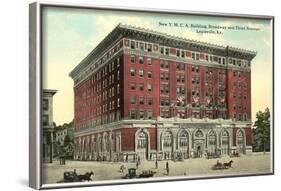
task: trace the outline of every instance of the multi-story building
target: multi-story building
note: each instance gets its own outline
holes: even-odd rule
[[[54,153],[53,144],[53,134],[54,130],[53,119],[53,96],[56,94],[57,90],[53,90],[45,89],[43,91],[42,110],[42,117],[43,137],[43,148],[43,162],[50,163],[52,163],[53,159],[53,151]]]
[[[181,38],[150,30],[120,24],[108,34],[89,55],[82,60],[80,64],[71,71],[70,75],[74,81],[74,119],[75,131],[74,135],[75,153],[75,159],[82,160],[112,160],[136,158],[150,159],[154,160],[155,158],[170,159],[180,155],[185,158],[199,156],[203,156],[206,152],[228,154],[233,151],[244,153],[252,151],[251,140],[251,60],[255,57],[256,52],[226,46],[222,46]]]

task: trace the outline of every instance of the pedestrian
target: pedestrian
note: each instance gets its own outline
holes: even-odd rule
[[[169,167],[165,170],[167,170],[167,177],[169,174]]]
[[[169,175],[169,164],[170,163],[166,162],[166,167],[167,175]]]
[[[138,156],[138,162],[140,165],[140,156]]]
[[[126,155],[126,162],[128,162],[128,152]]]
[[[158,161],[156,159],[155,164],[155,168],[158,169]]]
[[[136,165],[136,169],[138,169],[139,164],[137,160]]]

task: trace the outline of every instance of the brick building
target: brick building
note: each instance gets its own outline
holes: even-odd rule
[[[71,71],[70,75],[74,81],[74,119],[75,131],[74,135],[75,159],[80,160],[130,160],[139,157],[143,159],[153,160],[157,157],[163,159],[170,159],[180,156],[186,158],[203,156],[206,152],[213,153],[229,154],[234,151],[244,154],[252,150],[251,141],[251,60],[255,57],[256,52],[185,39],[141,28],[120,24],[108,34],[89,55],[82,60],[80,64]]]
[[[42,155],[43,153],[43,162],[48,163],[52,163],[54,151],[53,144],[54,138],[53,140],[54,134],[53,115],[53,97],[57,92],[57,90],[43,89],[42,108],[42,119],[43,137],[42,141],[43,147],[42,145],[43,150]]]

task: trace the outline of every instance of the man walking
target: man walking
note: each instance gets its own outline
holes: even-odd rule
[[[166,165],[167,177],[169,174],[169,164],[167,160]]]
[[[137,161],[136,164],[136,169],[138,169],[139,163],[139,161]]]
[[[158,162],[156,158],[155,164],[155,168],[158,169]]]

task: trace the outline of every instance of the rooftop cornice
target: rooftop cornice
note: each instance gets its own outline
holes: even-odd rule
[[[177,48],[186,49],[194,51],[205,52],[217,55],[235,57],[243,59],[251,60],[255,57],[257,52],[252,51],[243,49],[226,46],[223,46],[200,41],[193,40],[175,36],[164,33],[130,25],[125,25],[120,23],[81,61],[70,73],[69,76],[73,78],[83,69],[91,63],[93,58],[97,58],[99,54],[100,55],[107,51],[111,47],[114,42],[123,38],[130,38],[138,40],[143,40],[159,44],[163,46],[168,46]]]
[[[57,93],[57,90],[49,89],[43,89],[43,94],[45,95],[49,95],[47,94],[53,95]]]

